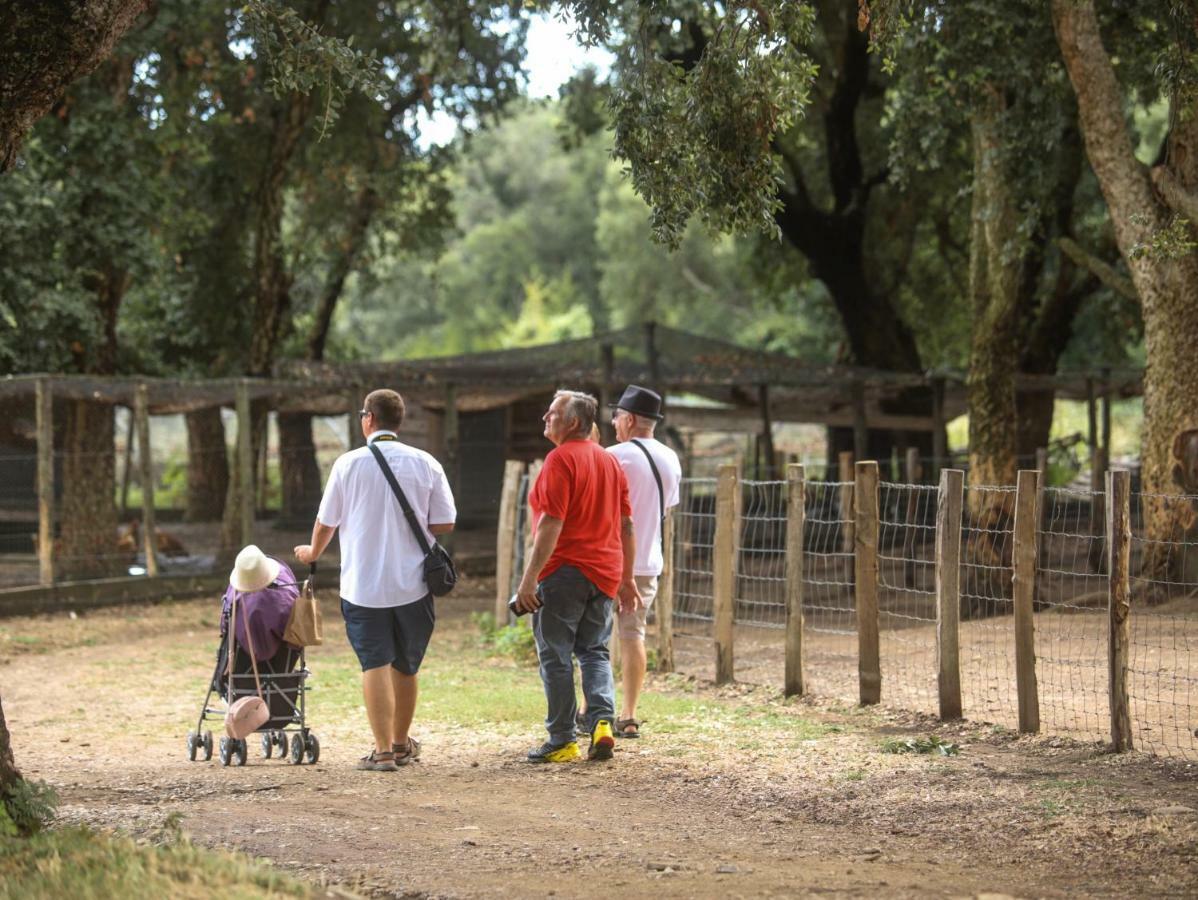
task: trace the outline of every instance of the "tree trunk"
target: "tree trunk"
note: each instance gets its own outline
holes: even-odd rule
[[[64,580],[108,577],[124,573],[130,560],[120,555],[117,549],[117,518],[115,498],[114,408],[109,405],[88,400],[67,401],[62,454],[62,473],[60,569]]]
[[[185,417],[188,436],[187,503],[185,517],[188,522],[221,521],[229,480],[229,459],[224,426],[220,407],[210,407],[187,413]]]
[[[2,797],[9,787],[21,780],[21,773],[16,767],[14,755],[12,751],[10,734],[7,727],[1,702],[0,704],[0,797]]]
[[[20,2],[0,5],[0,174],[13,168],[23,139],[32,127],[61,96],[68,85],[94,70],[149,5],[149,0],[75,0],[55,3]]]
[[[321,475],[316,459],[315,446],[312,436],[312,416],[304,413],[279,413],[278,418],[282,488],[281,522],[298,526],[311,524],[315,518],[322,494]]]
[[[1198,428],[1198,330],[1198,262],[1192,252],[1174,260],[1141,251],[1171,221],[1172,211],[1154,192],[1149,171],[1136,159],[1124,114],[1124,95],[1100,35],[1092,0],[1053,0],[1053,17],[1058,40],[1077,99],[1086,152],[1108,205],[1118,245],[1130,273],[1142,307],[1147,358],[1144,380],[1144,421],[1142,442],[1143,514],[1147,549],[1144,564],[1148,580],[1169,581],[1171,560],[1178,557],[1165,542],[1176,541],[1195,521],[1192,504],[1167,497],[1187,489],[1187,467],[1172,457],[1174,447],[1185,446],[1185,436]],[[1198,185],[1198,118],[1192,108],[1178,110],[1175,96],[1170,137],[1155,179],[1192,197]]]

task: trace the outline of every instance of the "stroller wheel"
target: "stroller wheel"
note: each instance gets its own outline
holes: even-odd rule
[[[305,742],[305,746],[307,758],[309,764],[314,764],[318,762],[320,754],[320,744],[315,734],[309,733]]]
[[[194,732],[189,732],[186,739],[187,754],[190,761],[195,761],[197,754],[198,746],[200,742],[198,735]]]
[[[231,758],[233,754],[233,746],[234,742],[228,737],[222,737],[219,742],[219,757],[220,761],[223,766],[229,766],[231,762]]]
[[[213,737],[211,731],[207,730],[203,733],[202,740],[202,745],[204,753],[203,759],[207,761],[212,759],[214,746],[213,743]]]
[[[297,733],[291,738],[290,755],[291,762],[296,765],[302,764],[305,744],[303,733]]]
[[[274,740],[274,736],[272,732],[266,732],[261,735],[261,748],[263,757],[269,759],[272,754]]]
[[[236,765],[241,766],[246,765],[248,756],[248,746],[246,740],[241,739],[234,742],[234,752],[236,759]]]
[[[278,755],[280,759],[286,759],[289,751],[289,745],[288,736],[285,731],[278,731],[278,741],[279,751]]]

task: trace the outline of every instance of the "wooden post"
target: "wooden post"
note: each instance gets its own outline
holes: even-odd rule
[[[1111,458],[1111,397],[1110,368],[1104,368],[1102,372],[1103,380],[1102,386],[1101,429],[1101,444],[1103,457],[1104,471],[1110,466]]]
[[[738,470],[735,465],[728,464],[719,466],[716,499],[716,517],[713,554],[713,629],[715,649],[715,677],[717,685],[734,681],[734,664],[733,647],[737,544],[739,539],[741,509]]]
[[[866,413],[864,384],[855,380],[852,384],[853,413],[854,455],[856,460],[862,460],[869,455],[868,446],[868,434]]]
[[[150,436],[147,386],[143,383],[136,387],[134,411],[138,448],[139,478],[142,489],[142,531],[146,564],[146,574],[151,577],[155,577],[159,574],[154,497],[154,484]]]
[[[42,586],[54,585],[54,508],[53,413],[52,384],[44,378],[36,382],[35,398],[36,412],[37,454],[38,536],[39,580]]]
[[[917,518],[919,513],[918,504],[920,492],[912,488],[907,491],[908,495],[904,520],[909,527],[906,530],[904,572],[904,585],[912,588],[916,586],[916,566],[915,562],[916,546],[916,538],[919,533]],[[919,485],[922,475],[918,447],[907,447],[905,451],[904,468],[905,479],[908,485]]]
[[[1014,525],[1014,578],[1013,583],[1015,650],[1019,730],[1023,733],[1039,733],[1040,721],[1036,669],[1033,607],[1035,591],[1039,513],[1037,509],[1038,489],[1038,473],[1034,470],[1022,470],[1018,472]]]
[[[445,468],[451,487],[456,491],[459,480],[459,455],[460,449],[459,418],[457,406],[457,395],[456,386],[451,383],[446,385],[444,391],[443,436],[443,448],[445,463]]]
[[[236,385],[235,402],[238,425],[237,436],[237,467],[240,489],[238,493],[239,503],[240,543],[243,547],[253,542],[254,507],[255,503],[254,478],[254,457],[252,445],[252,416],[248,380],[242,378]]]
[[[676,547],[675,546],[675,519],[672,511],[667,510],[664,526],[664,568],[660,579],[655,603],[658,628],[658,653],[657,672],[674,672],[673,631],[673,621]]]
[[[841,553],[852,553],[854,541],[853,512],[854,474],[854,458],[852,452],[843,451],[838,454],[838,469],[837,480],[840,484],[838,491],[838,517],[840,521],[841,535]]]
[[[602,343],[601,348],[601,358],[602,378],[599,395],[599,423],[601,438],[604,445],[609,445],[615,441],[615,435],[614,428],[611,423],[611,412],[610,408],[612,383],[614,375],[614,349],[612,343]]]
[[[1097,408],[1095,386],[1092,378],[1086,378],[1087,404],[1088,445],[1091,467],[1091,491],[1098,494],[1102,489],[1103,485],[1099,454],[1097,423]]]
[[[958,719],[962,717],[961,683],[959,657],[960,565],[964,473],[960,470],[942,469],[940,477],[937,508],[936,543],[937,649],[939,712],[941,720]]]
[[[347,397],[348,408],[347,435],[347,446],[350,451],[365,445],[365,439],[362,433],[362,429],[360,411],[362,407],[364,398],[360,391],[354,390]]]
[[[938,478],[941,466],[945,464],[945,459],[947,455],[944,410],[945,378],[936,376],[932,381],[932,417],[933,421],[932,444],[933,448],[932,473],[933,477]]]
[[[660,394],[664,394],[660,385],[659,359],[655,333],[656,323],[651,321],[644,324],[645,334],[646,356],[650,381],[649,387]]]
[[[526,567],[531,554],[532,546],[535,535],[533,527],[531,507],[528,506],[528,497],[531,497],[533,489],[544,463],[544,459],[537,459],[528,468],[528,484],[527,495],[525,499],[526,510],[524,534],[524,558]]]
[[[131,475],[133,449],[135,438],[135,419],[134,410],[130,407],[126,431],[125,447],[126,451],[123,465],[120,490],[120,521],[126,521],[128,516],[128,497]]]
[[[1130,564],[1130,473],[1125,470],[1114,470],[1107,473],[1107,505],[1106,514],[1109,584],[1109,619],[1108,660],[1112,747],[1117,753],[1133,749],[1129,704],[1128,677],[1130,634],[1130,607],[1131,597],[1129,576]]]
[[[787,491],[786,578],[787,595],[784,678],[784,696],[799,696],[805,692],[803,657],[803,592],[805,504],[805,474],[803,465],[790,465],[786,467]]]
[[[865,705],[880,703],[881,676],[880,667],[878,602],[878,543],[879,525],[878,502],[878,467],[875,460],[855,463],[855,524],[854,563],[855,604],[857,613],[859,686],[860,704]]]
[[[505,464],[497,526],[495,624],[499,626],[509,620],[510,615],[507,604],[511,594],[514,562],[514,551],[517,539],[516,530],[520,481],[524,470],[524,463],[514,460],[507,460]]]

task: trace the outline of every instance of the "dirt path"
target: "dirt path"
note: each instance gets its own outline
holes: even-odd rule
[[[78,629],[77,621],[8,620],[0,637],[0,687],[23,769],[59,787],[63,818],[153,837],[175,813],[197,842],[244,850],[312,880],[382,897],[603,896],[979,896],[1193,896],[1198,889],[1198,787],[1193,769],[1132,755],[1117,758],[1066,742],[1022,739],[968,726],[936,732],[963,745],[959,757],[894,756],[878,751],[883,738],[929,731],[933,726],[902,714],[780,703],[769,691],[697,686],[677,677],[656,681],[658,692],[685,694],[712,708],[747,710],[743,730],[696,721],[685,731],[621,743],[614,762],[534,768],[520,761],[537,723],[518,735],[501,722],[436,720],[422,729],[426,758],[396,774],[353,772],[362,728],[358,709],[322,722],[323,757],[317,766],[294,767],[251,754],[250,766],[228,769],[184,759],[180,710],[194,708],[211,651],[207,606],[178,604],[135,615],[119,610],[90,617],[85,646],[56,646],[48,636]],[[469,646],[468,596],[445,608],[438,640]],[[820,726],[819,738],[789,740],[800,724]],[[3,652],[14,645],[48,647],[47,652]],[[330,672],[339,649],[335,640],[324,651]],[[524,685],[536,674],[512,669]]]

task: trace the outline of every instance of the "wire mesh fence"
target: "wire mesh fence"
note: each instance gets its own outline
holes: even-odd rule
[[[741,481],[742,507],[740,538],[737,550],[734,617],[736,622],[778,628],[784,627],[786,622],[786,585],[785,562],[786,534],[786,483],[781,481],[747,481]]]
[[[811,481],[805,485],[805,508],[803,586],[804,641],[809,683],[813,692],[830,696],[852,698],[856,686],[857,628],[854,595],[854,570],[852,505],[853,482]]]
[[[713,571],[712,567],[715,524],[715,496],[716,478],[691,478],[682,480],[679,490],[679,504],[675,511],[675,544],[674,617],[685,622],[711,622],[713,617]]]

